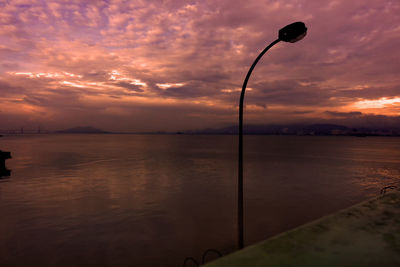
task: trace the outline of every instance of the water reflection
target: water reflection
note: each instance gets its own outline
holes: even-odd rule
[[[7,163],[13,171],[13,179],[0,185],[0,263],[6,266],[42,265],[49,266],[103,265],[118,266],[180,266],[186,256],[200,257],[205,250],[212,247],[226,253],[236,249],[236,136],[74,135],[48,135],[50,136],[14,137],[1,138],[1,147],[13,152],[13,160]],[[252,243],[357,202],[371,196],[379,194],[380,188],[399,180],[400,170],[400,138],[307,137],[285,136],[246,136],[245,165],[245,221],[246,241]]]

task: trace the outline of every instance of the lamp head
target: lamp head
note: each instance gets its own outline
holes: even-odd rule
[[[279,30],[279,40],[292,43],[296,42],[304,38],[307,32],[307,28],[303,22],[297,22],[290,24]]]

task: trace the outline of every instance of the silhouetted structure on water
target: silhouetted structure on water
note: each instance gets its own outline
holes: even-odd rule
[[[6,168],[5,164],[5,160],[11,158],[11,153],[9,152],[5,152],[0,150],[0,178],[4,176],[10,176],[11,171]]]

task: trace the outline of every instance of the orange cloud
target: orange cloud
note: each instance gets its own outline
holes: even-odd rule
[[[310,30],[305,40],[295,44],[280,43],[265,55],[257,66],[249,82],[245,102],[249,122],[270,122],[279,117],[281,121],[306,118],[325,119],[330,116],[325,111],[346,113],[359,112],[390,116],[399,116],[400,61],[394,59],[399,46],[400,3],[371,0],[361,2],[340,0],[321,8],[321,1],[289,0],[284,3],[261,0],[240,1],[234,0],[185,2],[181,1],[86,1],[7,1],[0,4],[0,103],[3,114],[24,114],[28,117],[42,117],[33,114],[52,114],[52,118],[62,118],[73,126],[86,118],[76,113],[91,114],[88,123],[105,110],[114,116],[110,121],[130,121],[129,115],[151,119],[163,126],[167,117],[180,115],[181,126],[177,121],[174,127],[181,128],[195,127],[199,122],[210,125],[235,123],[239,92],[245,75],[250,65],[261,50],[277,37],[277,29],[295,20],[304,20]],[[149,127],[144,121],[126,128],[132,130]],[[50,119],[47,124],[57,126]],[[157,119],[157,111],[163,119]]]

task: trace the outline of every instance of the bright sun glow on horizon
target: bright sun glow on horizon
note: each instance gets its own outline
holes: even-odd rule
[[[379,109],[394,108],[398,109],[398,110],[397,114],[400,115],[400,97],[396,97],[392,98],[382,97],[382,98],[374,100],[363,100],[355,102],[353,105],[356,109],[361,109],[359,110],[366,109]]]

